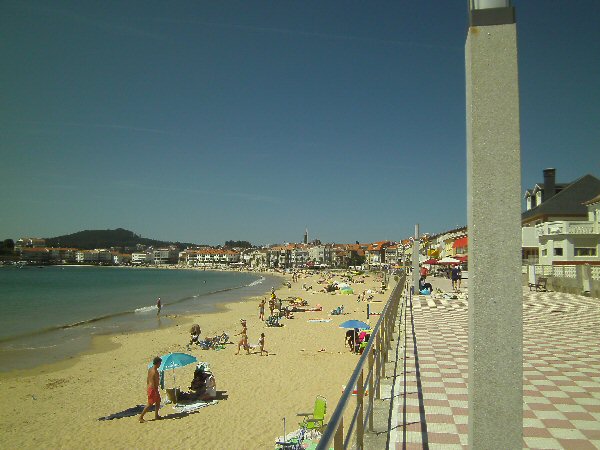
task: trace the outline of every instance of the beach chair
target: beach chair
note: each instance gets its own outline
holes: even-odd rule
[[[178,399],[179,389],[177,388],[167,388],[165,391],[170,402],[174,405],[178,403]]]
[[[325,419],[327,400],[323,397],[317,396],[315,400],[314,409],[312,414],[305,414],[301,413],[297,416],[306,416],[304,420],[299,426],[304,427],[308,430],[319,430],[323,429],[324,425],[324,417]]]

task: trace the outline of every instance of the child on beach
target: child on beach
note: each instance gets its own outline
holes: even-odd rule
[[[261,357],[264,351],[268,357],[269,352],[268,351],[264,349],[265,338],[265,334],[263,333],[261,333],[258,343],[258,344],[260,348],[260,353]]]
[[[240,332],[235,335],[236,336],[240,335],[241,337],[240,341],[238,343],[238,348],[236,353],[234,354],[238,355],[241,347],[243,346],[243,347],[247,352],[247,354],[250,354],[248,341],[246,320],[242,319],[241,321],[242,329]]]

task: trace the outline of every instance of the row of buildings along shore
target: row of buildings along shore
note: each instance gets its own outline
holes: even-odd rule
[[[361,266],[365,268],[396,267],[408,264],[413,242],[412,238],[395,241],[381,241],[370,243],[340,244],[323,244],[317,240],[309,244],[307,231],[302,243],[290,243],[250,249],[211,247],[205,246],[181,250],[174,246],[162,248],[147,248],[129,253],[122,253],[115,249],[84,250],[73,248],[47,248],[43,239],[31,238],[21,238],[16,242],[15,249],[21,260],[36,263],[64,263],[118,265],[178,265],[202,267],[221,265],[235,265],[258,269],[274,268],[335,267]],[[556,169],[544,169],[542,182],[525,191],[526,208],[522,215],[522,242],[523,264],[556,265],[600,264],[600,180],[592,175],[585,175],[570,183],[556,183]],[[461,227],[435,234],[426,234],[420,237],[421,261],[451,257],[466,266],[468,262],[468,227]]]

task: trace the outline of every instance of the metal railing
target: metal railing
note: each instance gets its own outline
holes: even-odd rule
[[[356,448],[362,449],[365,429],[367,424],[370,431],[374,431],[373,416],[373,409],[374,399],[381,399],[381,380],[385,375],[385,365],[391,345],[398,309],[405,286],[406,275],[403,274],[394,288],[369,339],[368,343],[356,366],[317,446],[317,450],[330,449],[329,444],[333,441],[335,450],[345,449],[349,447],[354,431],[356,431]],[[356,405],[346,433],[344,433],[344,413],[350,401],[356,386]],[[365,398],[368,404],[365,411]],[[365,367],[368,372],[365,377]]]

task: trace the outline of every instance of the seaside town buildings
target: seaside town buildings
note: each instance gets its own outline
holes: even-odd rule
[[[308,232],[306,229],[301,243],[285,243],[260,248],[236,249],[204,246],[180,251],[174,246],[156,248],[141,246],[130,254],[110,249],[83,250],[74,248],[46,248],[44,238],[24,237],[16,241],[14,248],[15,255],[23,261],[39,264],[53,263],[157,265],[174,264],[205,267],[234,265],[257,269],[264,269],[361,267],[371,269],[409,265],[413,238],[396,241],[383,241],[350,244],[322,243],[318,239],[308,243]],[[585,175],[570,183],[556,183],[556,169],[544,169],[542,182],[525,191],[525,210],[522,214],[522,231],[523,265],[536,264],[546,266],[587,264],[600,266],[600,180],[592,175]],[[468,263],[468,238],[467,227],[463,226],[436,234],[425,234],[420,237],[420,261],[452,257],[464,264],[465,268]]]
[[[570,183],[555,183],[556,169],[544,169],[544,182],[536,184],[532,189],[528,189],[525,194],[526,208],[522,215],[522,227],[523,259],[525,264],[557,265],[600,264],[600,232],[598,224],[599,216],[600,180],[592,175],[587,174]]]

